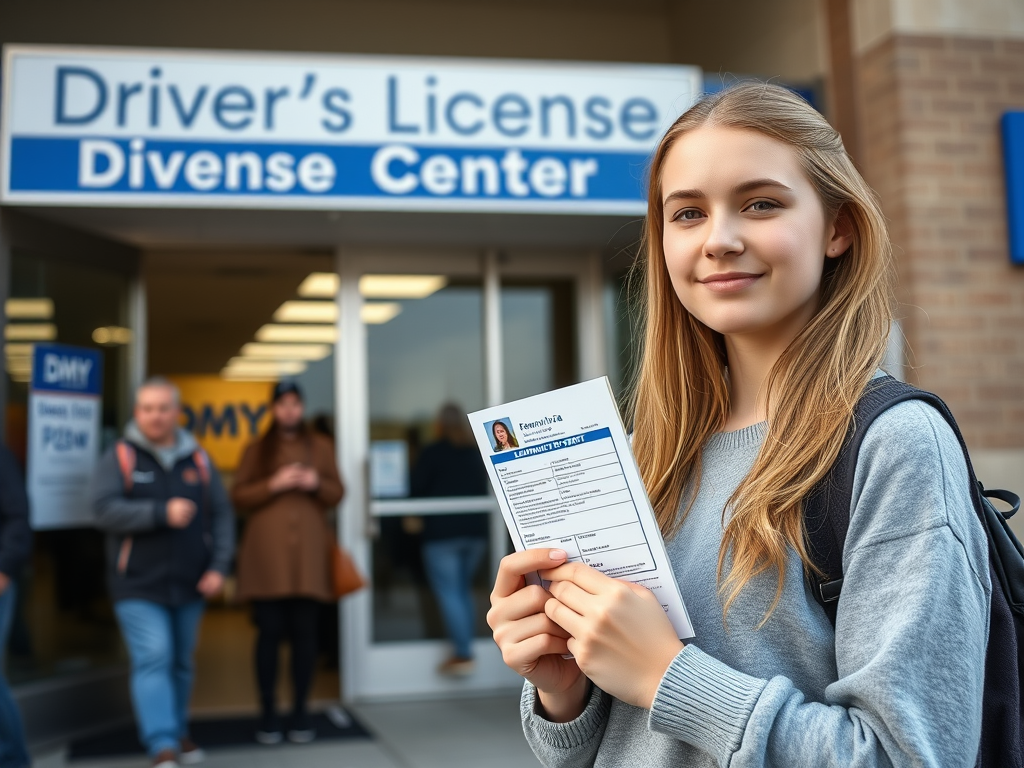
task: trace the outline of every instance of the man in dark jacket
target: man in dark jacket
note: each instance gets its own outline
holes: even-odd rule
[[[29,508],[21,470],[15,458],[7,448],[0,445],[0,768],[27,768],[30,763],[19,712],[4,676],[3,660],[16,599],[15,577],[30,556],[32,537],[29,521]]]
[[[204,754],[188,737],[187,712],[193,673],[193,652],[205,599],[219,594],[233,557],[235,541],[234,514],[218,474],[191,434],[177,426],[180,412],[178,389],[166,379],[152,378],[137,391],[133,419],[126,429],[124,438],[101,458],[93,481],[92,498],[97,527],[107,532],[108,581],[113,604],[131,658],[131,691],[140,737],[157,767],[170,768],[201,761]]]

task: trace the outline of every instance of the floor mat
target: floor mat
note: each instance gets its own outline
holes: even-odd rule
[[[232,717],[226,718],[197,719],[190,723],[190,730],[193,740],[205,749],[212,750],[223,748],[255,745],[256,717]],[[141,754],[145,752],[138,739],[135,724],[71,742],[67,759],[78,760],[125,756]],[[373,737],[349,712],[343,712],[338,722],[342,723],[347,719],[347,724],[340,727],[336,725],[323,713],[312,714],[310,719],[317,733],[317,740],[365,739]]]

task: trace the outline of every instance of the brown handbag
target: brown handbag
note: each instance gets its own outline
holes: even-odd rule
[[[358,570],[349,553],[336,543],[332,543],[330,560],[331,570],[331,583],[334,596],[339,599],[366,586],[366,581]]]

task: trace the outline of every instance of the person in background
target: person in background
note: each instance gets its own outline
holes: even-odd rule
[[[255,656],[256,675],[260,694],[261,717],[255,739],[263,744],[279,743],[284,737],[275,699],[280,644],[287,638],[291,646],[291,666],[294,699],[288,739],[299,744],[316,738],[306,707],[317,658],[317,626],[320,603],[335,601],[330,579],[330,553],[334,538],[325,521],[326,513],[341,501],[344,491],[330,440],[309,430],[304,421],[304,407],[301,389],[294,382],[280,382],[273,391],[271,411],[274,419],[267,433],[247,447],[236,475],[232,496],[238,509],[250,514],[240,549],[238,568],[239,598],[251,600],[257,633]]]
[[[141,740],[158,768],[195,764],[205,758],[202,750],[189,738],[187,716],[193,676],[193,653],[206,600],[220,594],[234,554],[235,526],[232,508],[216,469],[190,433],[179,427],[180,404],[178,389],[166,379],[155,377],[145,382],[136,392],[133,418],[121,439],[102,456],[94,473],[91,497],[97,527],[107,533],[108,588],[131,661],[131,694]]]
[[[457,676],[469,675],[473,669],[472,640],[474,636],[475,613],[472,590],[472,580],[487,551],[489,514],[440,514],[423,517],[422,552],[425,570],[432,590],[439,604],[453,649],[453,655],[437,669],[442,674]],[[457,405],[445,404],[438,414],[437,427],[440,439],[422,451],[411,473],[410,491],[413,497],[486,496],[489,487],[486,471],[472,437],[467,417]]]
[[[5,651],[16,600],[15,576],[31,555],[32,535],[29,523],[29,507],[21,470],[13,454],[0,444],[0,768],[27,768],[30,764],[20,713],[6,681],[4,670]]]

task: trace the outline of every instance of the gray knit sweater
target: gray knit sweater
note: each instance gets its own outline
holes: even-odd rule
[[[672,662],[661,683],[651,712],[624,704],[595,687],[583,715],[568,724],[552,724],[537,714],[536,690],[527,683],[521,703],[526,737],[542,763],[553,768],[699,767],[864,768],[875,766],[973,767],[980,736],[980,713],[990,594],[986,538],[969,500],[967,472],[957,439],[938,413],[923,403],[910,401],[889,409],[868,429],[858,459],[844,561],[845,580],[835,633],[804,582],[800,560],[794,553],[788,564],[782,599],[765,626],[756,628],[775,595],[776,575],[768,572],[750,582],[730,609],[727,630],[715,582],[724,504],[753,464],[767,429],[764,424],[712,436],[703,454],[704,474],[697,500],[679,532],[668,543],[669,555],[697,636]]]

